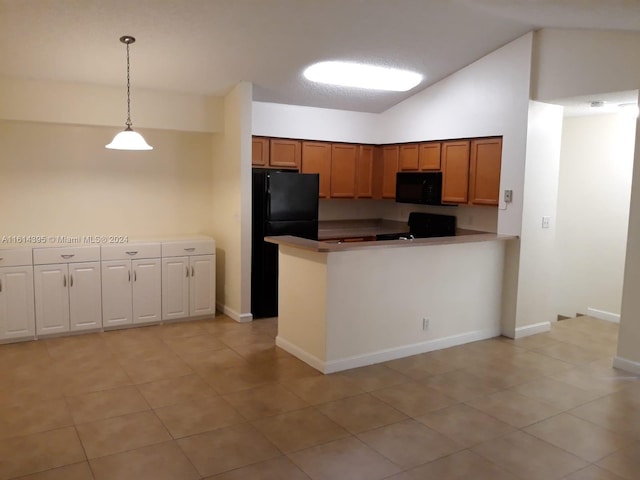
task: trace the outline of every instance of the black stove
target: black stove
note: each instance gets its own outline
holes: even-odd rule
[[[376,241],[387,240],[411,240],[415,238],[444,237],[442,236],[455,236],[456,232],[456,216],[434,214],[419,212],[411,212],[408,221],[408,231],[396,233],[380,234],[376,235]]]

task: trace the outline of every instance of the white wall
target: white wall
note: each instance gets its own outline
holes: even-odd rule
[[[548,330],[555,317],[551,300],[552,269],[551,264],[553,260],[556,224],[557,196],[563,107],[531,101],[529,106],[525,175],[526,182],[524,192],[522,220],[522,232],[520,246],[515,331],[503,332],[511,336],[519,337],[542,330]],[[542,228],[542,216],[550,217],[550,228]]]
[[[266,136],[314,140],[371,144],[377,144],[377,127],[380,117],[376,114],[330,109],[258,102],[254,101],[252,105],[252,134]]]
[[[566,117],[563,124],[558,195],[558,204],[553,283],[555,313],[572,317],[577,313],[587,314],[593,309],[619,316],[620,312],[628,224],[636,122],[634,117],[623,114],[610,114],[579,117]]]
[[[126,117],[126,89],[94,85],[47,81],[40,81],[0,77],[0,119],[118,127],[113,129],[113,135],[120,129],[124,128]],[[156,128],[161,129],[198,132],[221,132],[223,128],[223,99],[219,97],[211,97],[149,90],[134,88],[132,92],[131,113],[134,129]]]
[[[237,321],[249,321],[252,317],[250,310],[251,247],[251,106],[252,86],[248,83],[241,83],[225,97],[224,108],[225,125],[224,134],[215,135],[213,141],[212,209],[213,225],[213,235],[217,242],[217,299],[220,309]]]
[[[640,32],[569,29],[543,29],[536,32],[534,54],[534,75],[532,83],[532,98],[541,101],[548,101],[584,95],[632,90],[637,89],[640,84],[640,56],[636,55],[640,47]]]

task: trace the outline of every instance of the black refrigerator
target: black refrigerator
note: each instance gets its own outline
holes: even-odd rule
[[[318,227],[319,174],[301,174],[296,172],[261,169],[253,169],[252,187],[252,261],[251,284],[251,309],[254,318],[275,317],[278,313],[278,246],[264,241],[265,236],[291,235],[317,240]]]

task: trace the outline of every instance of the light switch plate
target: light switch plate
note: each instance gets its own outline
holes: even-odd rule
[[[548,216],[543,216],[542,219],[542,227],[543,229],[551,227],[550,226],[550,217]]]
[[[504,190],[504,202],[507,203],[511,203],[512,201],[513,191],[509,189],[505,189],[507,190]]]

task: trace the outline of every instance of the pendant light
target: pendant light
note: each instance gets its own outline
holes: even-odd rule
[[[111,142],[107,145],[105,147],[109,149],[126,150],[151,150],[154,148],[148,144],[141,135],[133,130],[132,125],[130,111],[130,70],[129,45],[135,42],[135,38],[131,36],[122,36],[119,41],[126,45],[127,57],[127,117],[125,130],[117,134]]]

